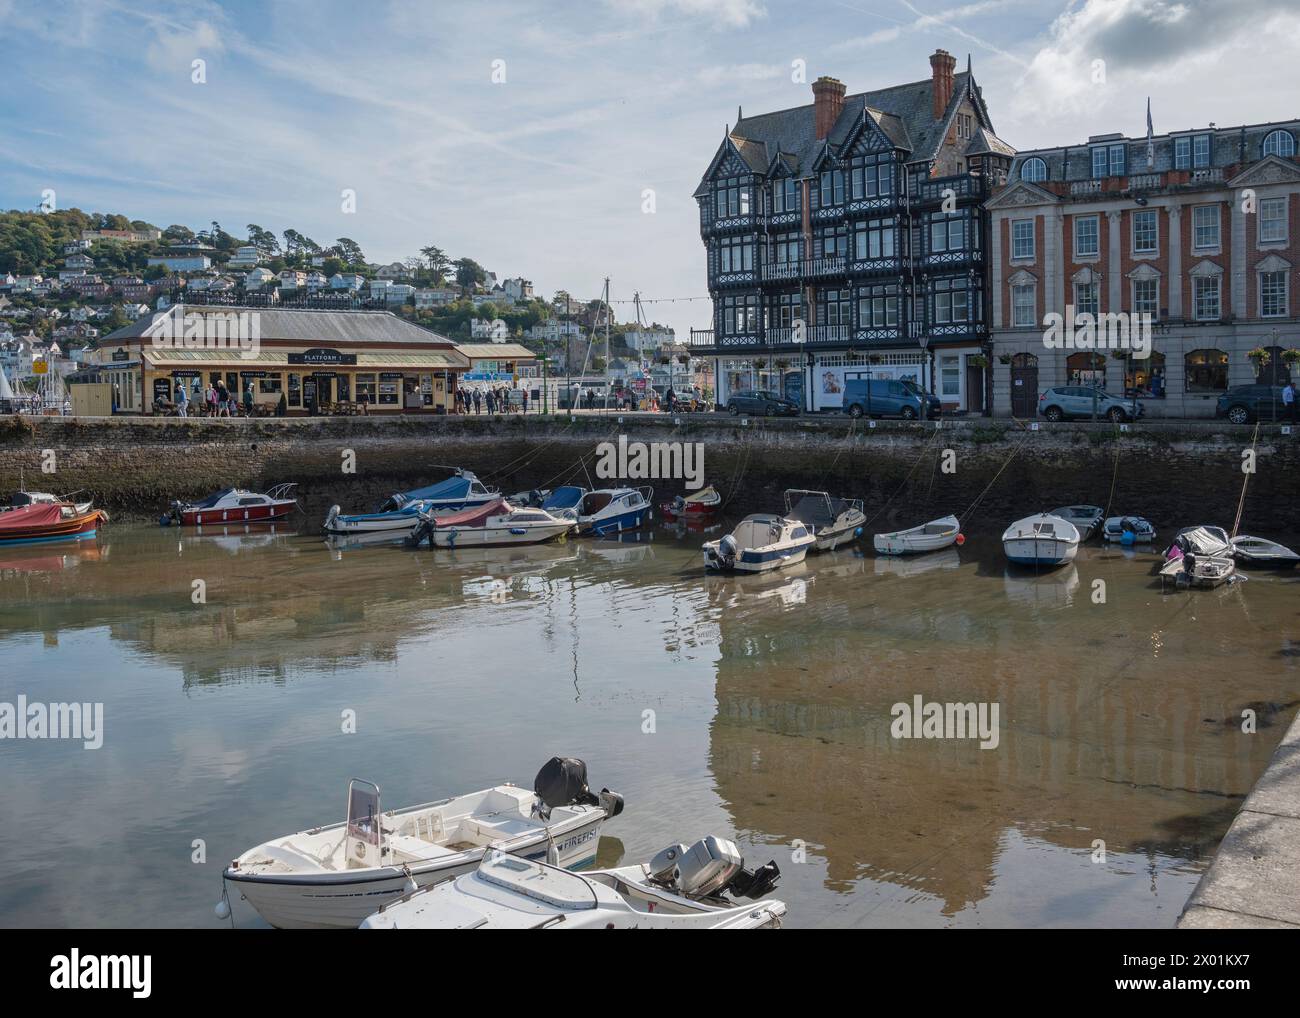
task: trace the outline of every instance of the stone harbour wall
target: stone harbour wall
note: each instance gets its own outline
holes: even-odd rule
[[[1151,518],[1162,532],[1201,522],[1231,527],[1242,491],[1244,451],[1251,449],[1255,429],[1193,423],[1135,425],[1125,432],[1110,424],[1041,425],[1036,432],[1015,421],[977,419],[925,424],[879,422],[875,428],[840,417],[746,421],[721,415],[625,414],[623,418],[599,416],[320,418],[254,420],[147,418],[0,418],[0,498],[20,486],[59,493],[78,491],[121,518],[155,519],[173,498],[191,499],[232,484],[262,491],[278,481],[295,481],[310,522],[318,522],[335,502],[348,512],[369,510],[387,495],[441,479],[444,466],[464,466],[506,493],[567,483],[605,486],[597,473],[598,445],[625,435],[629,443],[701,443],[705,482],[719,486],[731,515],[781,508],[784,488],[805,487],[863,499],[874,530],[892,529],[955,512],[971,532],[998,531],[1016,517],[1083,501]],[[1300,532],[1300,453],[1296,438],[1271,425],[1257,435],[1241,530],[1281,538]],[[686,490],[682,479],[628,479],[627,483],[653,485],[657,500]],[[343,472],[349,453],[355,459],[355,473]]]

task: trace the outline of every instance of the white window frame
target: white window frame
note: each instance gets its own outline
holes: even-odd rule
[[[1131,283],[1132,305],[1134,314],[1148,313],[1154,318],[1158,317],[1160,296],[1159,289],[1159,278],[1150,278],[1148,279],[1133,279]],[[1138,297],[1138,287],[1148,285],[1154,286],[1154,297],[1151,306],[1143,306]]]
[[[1221,242],[1221,214],[1218,205],[1198,205],[1193,207],[1192,240],[1192,246],[1194,250],[1202,251],[1219,249]],[[1212,214],[1213,238],[1213,243],[1200,243],[1200,237],[1201,231],[1211,229],[1209,225],[1202,226],[1197,220],[1201,217],[1202,213]]]
[[[1100,216],[1095,214],[1089,215],[1075,215],[1074,220],[1074,250],[1075,258],[1095,258],[1100,256]],[[1092,234],[1094,249],[1090,251],[1085,251],[1080,248],[1081,228],[1082,223],[1091,221],[1093,227]]]
[[[1259,232],[1258,239],[1259,243],[1280,243],[1285,244],[1288,240],[1288,200],[1286,196],[1260,199],[1259,212]],[[1280,214],[1275,217],[1270,217],[1265,214],[1266,207],[1276,207],[1280,205]],[[1269,224],[1276,224],[1277,228],[1274,235],[1269,235]]]
[[[1193,137],[1192,142],[1192,169],[1208,168],[1212,162],[1212,145],[1211,134],[1201,134]],[[1202,143],[1204,143],[1204,151],[1202,154]]]
[[[1093,179],[1100,179],[1108,176],[1109,164],[1109,149],[1105,146],[1096,146],[1091,149],[1091,174]]]
[[[1088,283],[1077,283],[1073,284],[1075,314],[1088,313],[1095,315],[1100,314],[1101,310],[1100,303],[1100,285],[1095,279]],[[1085,290],[1091,290],[1091,298],[1086,306],[1080,299],[1080,294]]]
[[[1286,317],[1289,309],[1289,279],[1287,270],[1279,270],[1271,272],[1258,272],[1259,286],[1259,310],[1261,318]],[[1267,312],[1265,306],[1265,282],[1268,277],[1279,277],[1281,282],[1280,302],[1279,309],[1271,313]]]
[[[1294,134],[1284,129],[1275,129],[1267,134],[1261,147],[1261,156],[1276,155],[1281,158],[1292,158],[1296,153],[1296,140]],[[1276,137],[1280,141],[1284,136],[1289,142],[1289,151],[1281,151],[1282,147],[1288,147],[1281,145],[1275,146],[1274,152],[1269,151],[1270,142]]]
[[[1011,288],[1012,324],[1013,328],[1031,328],[1037,326],[1036,305],[1036,285],[1032,283],[1017,285],[1013,284]],[[1023,320],[1021,314],[1022,310],[1028,311]],[[1027,296],[1027,301],[1023,302],[1018,298]]]
[[[1193,319],[1199,321],[1216,321],[1222,317],[1222,275],[1194,276],[1192,289]],[[1211,314],[1201,312],[1202,295],[1198,292],[1205,284],[1213,284],[1214,312]]]
[[[1035,219],[1030,219],[1012,220],[1011,226],[1012,260],[1032,260],[1036,258]],[[1019,246],[1024,238],[1017,237],[1017,227],[1028,226],[1027,251],[1020,251]]]
[[[1131,242],[1133,255],[1159,255],[1159,215],[1157,209],[1140,209],[1133,212]],[[1151,235],[1151,247],[1147,248],[1138,247],[1138,220],[1145,217],[1151,217],[1152,226]]]
[[[1174,170],[1191,169],[1192,157],[1192,145],[1190,136],[1174,138]]]
[[[1020,169],[1020,177],[1024,181],[1037,183],[1048,180],[1048,172],[1045,160],[1040,157],[1035,156],[1025,160]],[[1041,175],[1036,174],[1027,174],[1026,171],[1030,166],[1041,167]]]

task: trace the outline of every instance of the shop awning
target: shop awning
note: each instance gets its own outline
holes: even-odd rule
[[[289,350],[261,348],[253,356],[243,356],[237,347],[226,350],[193,350],[144,347],[142,355],[150,367],[161,370],[227,367],[245,370],[283,370],[311,374],[314,365],[288,364]],[[337,370],[403,370],[418,371],[469,370],[470,360],[452,348],[423,351],[356,352],[356,365],[322,365]]]

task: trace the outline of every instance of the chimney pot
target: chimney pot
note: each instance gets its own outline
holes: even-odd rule
[[[822,76],[813,82],[815,133],[818,140],[823,139],[829,135],[843,107],[846,88],[842,82],[830,77]]]

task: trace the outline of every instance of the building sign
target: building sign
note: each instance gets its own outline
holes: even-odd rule
[[[112,352],[111,359],[116,362],[121,361],[127,361],[130,356],[129,351],[125,349],[117,349]]]
[[[461,380],[468,382],[513,382],[514,377],[511,373],[505,372],[492,372],[475,370],[462,375]]]
[[[239,372],[241,378],[263,378],[268,377],[268,372],[265,370],[253,370],[249,371],[243,371]]]
[[[324,348],[313,348],[299,353],[288,353],[287,360],[288,364],[298,364],[353,365],[357,364],[357,354],[344,354],[336,349]]]
[[[381,372],[379,376],[381,380],[394,380],[404,378],[403,373],[399,372]]]
[[[160,377],[154,380],[153,385],[154,401],[170,401],[171,395],[171,384],[169,379]]]
[[[175,370],[171,372],[172,378],[201,378],[201,372],[194,370]]]

